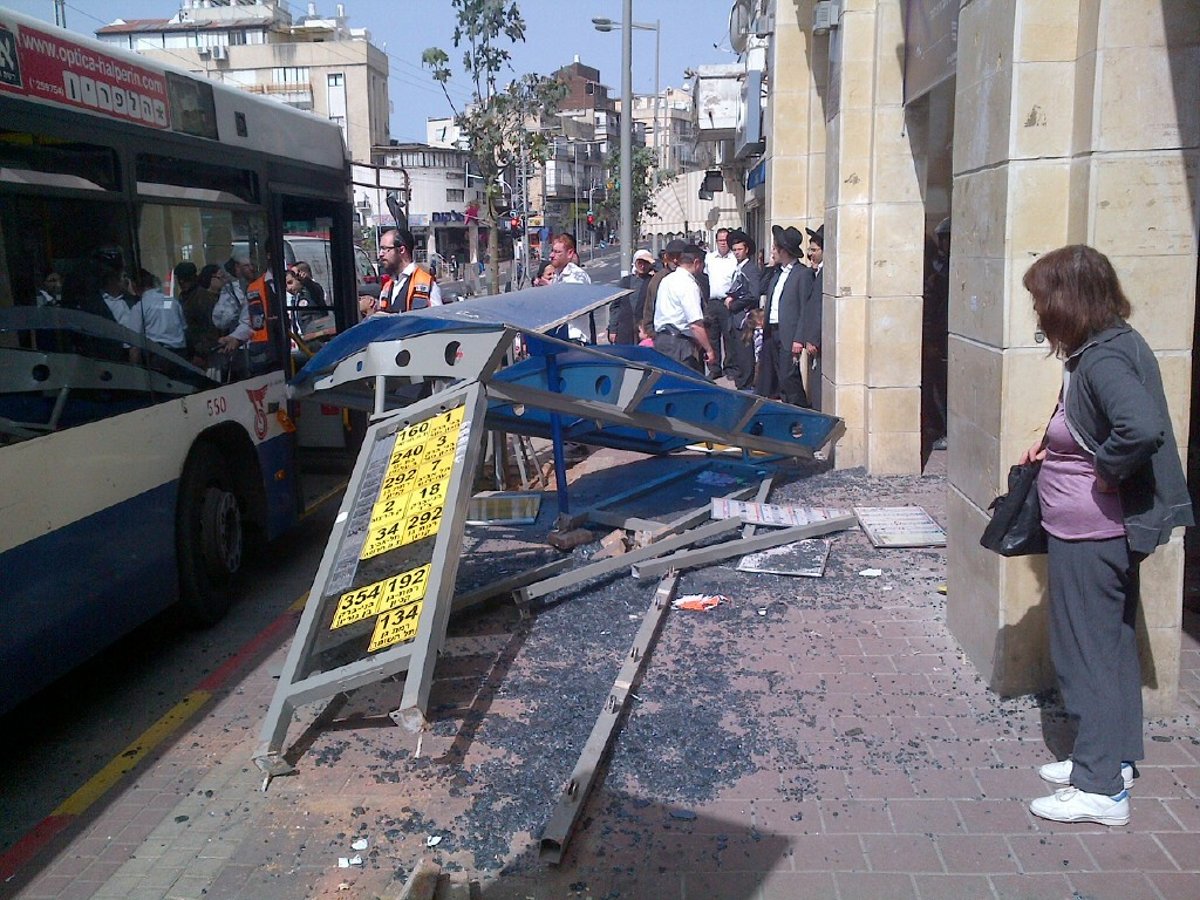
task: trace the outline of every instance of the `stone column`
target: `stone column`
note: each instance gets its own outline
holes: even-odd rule
[[[899,0],[846,0],[838,28],[830,37],[825,196],[826,250],[824,278],[823,344],[826,410],[846,419],[847,432],[835,451],[837,467],[864,465],[875,475],[920,472],[920,382],[924,207],[921,191],[924,163],[920,124],[907,121],[903,101],[902,61],[903,23]]]
[[[1181,452],[1188,432],[1192,320],[1195,310],[1197,211],[1195,191],[1200,125],[1200,88],[1195,77],[1200,16],[1192,4],[1099,0],[1077,3],[1047,3],[1030,0],[967,0],[959,18],[954,163],[954,225],[950,299],[949,626],[995,690],[1008,695],[1044,688],[1054,682],[1048,657],[1044,558],[1002,560],[977,546],[989,502],[1003,487],[1007,469],[1041,433],[1052,412],[1061,379],[1061,366],[1040,342],[1030,299],[1020,283],[1024,272],[1037,255],[1068,243],[1089,243],[1111,256],[1134,307],[1132,321],[1158,353]],[[1179,534],[1143,566],[1143,620],[1140,624],[1148,714],[1164,713],[1174,706],[1178,688],[1183,551]]]

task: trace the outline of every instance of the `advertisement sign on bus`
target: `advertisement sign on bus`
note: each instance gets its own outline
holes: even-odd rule
[[[166,80],[163,75],[39,29],[0,22],[0,89],[83,109],[100,115],[162,129],[170,128],[169,104]]]

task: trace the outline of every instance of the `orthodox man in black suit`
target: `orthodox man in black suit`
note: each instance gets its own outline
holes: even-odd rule
[[[811,318],[811,310],[807,309],[811,297],[813,278],[812,271],[800,262],[803,257],[803,234],[793,226],[783,227],[776,225],[772,227],[773,243],[771,258],[776,270],[765,286],[764,342],[760,359],[757,392],[764,397],[781,397],[785,402],[802,407],[810,406],[801,375],[800,362],[804,347],[801,327],[806,318]]]
[[[813,282],[808,303],[803,311],[800,329],[800,339],[804,346],[804,364],[807,368],[805,383],[809,402],[814,409],[821,409],[821,380],[822,374],[821,355],[823,293],[823,249],[824,237],[822,224],[815,230],[805,228],[809,238],[808,259],[813,271]]]
[[[759,308],[763,275],[754,258],[756,249],[753,239],[745,232],[736,230],[728,232],[729,245],[737,263],[724,304],[729,312],[730,326],[726,360],[726,371],[738,390],[752,389],[754,384],[754,346],[753,333],[755,326],[751,312]]]

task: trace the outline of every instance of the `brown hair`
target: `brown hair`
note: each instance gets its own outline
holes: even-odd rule
[[[573,253],[577,252],[576,242],[574,237],[570,233],[563,232],[553,236],[552,242],[561,242],[566,250]]]
[[[1087,245],[1070,245],[1047,253],[1034,262],[1023,277],[1023,284],[1033,297],[1033,303],[1040,327],[1045,334],[1053,351],[1060,356],[1069,355],[1081,347],[1089,337],[1129,317],[1131,309],[1112,264],[1105,255]]]

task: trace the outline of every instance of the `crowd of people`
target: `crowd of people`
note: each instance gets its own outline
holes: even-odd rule
[[[821,301],[824,229],[805,229],[807,236],[795,227],[773,227],[770,263],[766,267],[753,239],[743,230],[719,228],[712,251],[679,239],[669,240],[657,261],[647,249],[636,250],[632,258],[633,270],[620,284],[633,292],[611,303],[607,331],[609,344],[643,344],[712,379],[726,378],[737,388],[805,407],[820,408]],[[557,280],[570,280],[566,268]]]
[[[268,312],[275,287],[271,272],[260,273],[248,255],[236,250],[223,265],[208,264],[198,268],[193,261],[180,261],[173,269],[170,291],[165,290],[162,279],[146,269],[127,270],[124,251],[117,245],[98,247],[84,264],[65,278],[52,270],[44,277],[35,297],[35,306],[81,310],[121,326],[145,340],[109,346],[113,341],[91,340],[84,349],[90,354],[144,364],[159,370],[172,364],[170,354],[205,372],[211,379],[223,380],[265,367],[273,354]],[[324,288],[313,279],[310,265],[299,260],[284,273],[290,331],[301,335],[306,323],[326,309]],[[169,354],[142,352],[157,347]],[[247,350],[244,360],[235,351]]]

